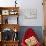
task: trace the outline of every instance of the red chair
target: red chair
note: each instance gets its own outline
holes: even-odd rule
[[[27,46],[27,43],[26,45],[25,40],[33,36],[38,40],[36,41],[38,41],[36,45],[34,46],[41,46],[41,45],[38,39],[37,38],[37,36],[35,32],[34,32],[32,28],[31,28],[27,29],[27,31],[25,33],[23,38],[22,39],[21,46]]]

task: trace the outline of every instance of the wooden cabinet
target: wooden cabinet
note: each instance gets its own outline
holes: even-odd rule
[[[19,7],[0,7],[0,27],[1,37],[0,46],[18,46],[18,43],[19,39],[15,40],[17,39],[14,37],[19,37],[17,36],[18,34],[18,32],[20,27],[18,23],[19,13]],[[5,37],[6,39],[5,41],[4,37],[2,37],[3,34]],[[13,34],[12,33],[11,36],[10,35],[10,33],[7,32],[12,32]],[[12,39],[7,38],[8,35],[8,37],[10,36],[11,37],[11,38]],[[4,35],[4,33],[6,32],[6,34]],[[7,35],[7,36],[5,36],[5,35]],[[8,42],[7,40],[8,39]]]

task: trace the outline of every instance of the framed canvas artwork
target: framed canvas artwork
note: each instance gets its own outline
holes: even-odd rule
[[[26,9],[25,12],[25,19],[36,19],[37,17],[37,9]]]

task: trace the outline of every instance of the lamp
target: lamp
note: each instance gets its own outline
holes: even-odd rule
[[[14,32],[17,32],[16,28],[15,30],[14,28]]]

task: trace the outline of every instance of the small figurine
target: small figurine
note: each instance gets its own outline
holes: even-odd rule
[[[8,24],[8,19],[9,18],[5,19],[5,24]]]
[[[18,0],[15,0],[15,8],[17,3],[16,1]]]

